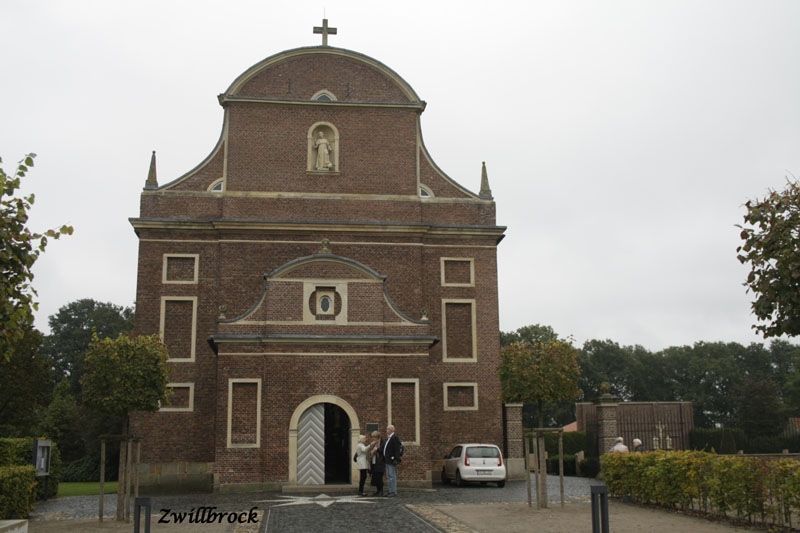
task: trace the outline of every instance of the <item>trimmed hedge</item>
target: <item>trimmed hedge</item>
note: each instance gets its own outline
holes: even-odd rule
[[[564,476],[576,476],[575,455],[569,454],[564,454]],[[559,475],[559,457],[557,456],[549,456],[547,460],[547,473],[552,474]]]
[[[593,478],[597,477],[600,467],[598,458],[588,457],[581,461],[580,466],[581,476]],[[564,476],[577,476],[576,467],[575,455],[570,455],[564,454]],[[550,474],[559,475],[559,460],[557,454],[555,457],[549,456],[547,462],[547,472]]]
[[[32,510],[33,494],[36,483],[35,468],[30,464],[29,466],[0,466],[0,519],[19,518],[27,518]]]
[[[0,467],[7,466],[24,466],[31,465],[32,461],[34,438],[29,437],[25,438],[0,438]],[[51,474],[48,481],[48,497],[56,497],[58,489],[58,484],[61,478],[62,470],[62,464],[59,450],[56,443],[52,441],[51,456]],[[33,495],[34,501],[44,499],[44,478],[36,477],[36,484]]]
[[[800,434],[790,435],[771,435],[747,436],[743,430],[736,428],[694,428],[690,433],[690,447],[695,450],[714,451],[720,454],[735,454],[738,450],[742,450],[746,453],[753,454],[763,454],[780,453],[785,449],[795,452],[800,452]]]
[[[581,475],[582,477],[595,478],[597,477],[600,471],[600,463],[598,457],[587,457],[580,463]]]
[[[746,438],[744,433],[741,429],[733,428],[693,428],[690,433],[690,449],[704,451],[715,451],[720,454],[735,454],[739,448],[736,446],[742,446]]]
[[[583,450],[588,456],[590,447],[587,442],[587,432],[563,432],[563,450],[565,455],[574,455]],[[550,456],[558,456],[558,433],[549,433],[544,435],[545,443],[545,448]]]
[[[769,460],[751,457],[721,456],[705,452],[691,451],[664,452],[655,451],[644,453],[609,453],[601,457],[601,472],[611,494],[618,497],[629,496],[637,503],[649,503],[671,508],[692,509],[715,515],[728,517],[732,514],[737,517],[780,525],[790,524],[791,516],[800,514],[800,461],[789,459]]]

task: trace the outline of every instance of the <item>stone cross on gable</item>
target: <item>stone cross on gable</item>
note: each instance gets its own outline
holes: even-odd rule
[[[327,39],[329,34],[333,35],[337,35],[337,28],[333,27],[328,27],[328,22],[327,18],[324,18],[322,27],[313,27],[313,34],[322,34],[322,46],[328,46]]]

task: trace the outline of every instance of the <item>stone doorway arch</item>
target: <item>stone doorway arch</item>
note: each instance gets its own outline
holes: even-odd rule
[[[356,449],[360,432],[360,424],[357,414],[350,404],[337,396],[329,395],[315,395],[300,403],[294,411],[290,420],[289,433],[289,483],[294,485],[298,484],[298,428],[302,415],[313,406],[326,403],[338,406],[345,412],[350,422],[350,448],[351,452]],[[357,482],[359,475],[351,456],[349,463],[351,470],[350,475],[351,485]]]

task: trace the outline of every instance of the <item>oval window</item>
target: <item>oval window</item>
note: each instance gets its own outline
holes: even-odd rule
[[[321,311],[325,313],[329,312],[329,311],[331,307],[331,301],[329,297],[327,296],[323,296],[320,300],[320,307]]]

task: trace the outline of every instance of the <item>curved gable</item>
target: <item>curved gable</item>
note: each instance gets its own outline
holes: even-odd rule
[[[337,95],[337,100],[354,102],[419,103],[420,99],[410,85],[391,69],[382,63],[365,55],[347,50],[329,47],[309,47],[291,50],[274,55],[256,64],[239,76],[224,93],[225,97],[252,98],[271,98],[292,100],[311,99],[322,90]]]
[[[360,262],[338,255],[321,253],[299,258],[291,261],[265,275],[265,279],[298,278],[335,279],[369,279],[383,281],[387,278]]]
[[[264,289],[254,305],[247,311],[231,319],[219,318],[220,325],[257,325],[290,326],[294,323],[327,327],[336,326],[363,326],[384,328],[390,326],[429,325],[427,318],[416,320],[401,311],[390,297],[386,288],[386,277],[360,262],[349,258],[328,253],[321,253],[295,259],[266,274]],[[320,290],[330,294],[331,306],[329,316],[317,316],[315,309],[315,296]],[[349,305],[351,299],[355,301],[357,305]]]

